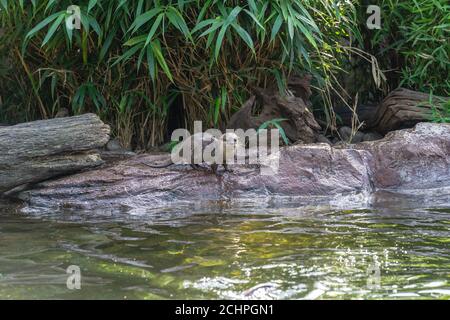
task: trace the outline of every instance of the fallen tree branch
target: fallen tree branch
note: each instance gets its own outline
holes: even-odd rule
[[[99,154],[95,149],[103,146],[109,141],[110,127],[105,124],[94,114],[85,114],[80,116],[43,120],[20,124],[13,126],[0,127],[0,193],[7,191],[24,184],[39,182],[57,176],[97,166],[103,163]]]
[[[449,98],[435,96],[431,97],[430,94],[400,88],[391,92],[383,101],[376,111],[376,114],[368,127],[384,134],[391,131],[406,128],[410,128],[420,122],[432,120],[433,112],[433,106],[439,110],[441,104],[449,99]]]

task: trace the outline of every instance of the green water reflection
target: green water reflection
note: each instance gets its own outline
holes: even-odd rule
[[[448,299],[450,295],[450,240],[449,209],[391,209],[387,208],[351,210],[315,209],[294,206],[257,208],[227,206],[197,210],[190,208],[155,210],[133,214],[126,213],[100,214],[87,211],[67,211],[42,214],[19,213],[7,207],[0,210],[0,298],[5,299],[110,299],[176,299],[218,298],[241,299],[332,299],[429,298]],[[66,268],[70,265],[80,266],[82,275],[81,290],[68,290]]]

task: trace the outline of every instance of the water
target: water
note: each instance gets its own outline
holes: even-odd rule
[[[450,299],[450,205],[437,207],[429,205],[425,208],[407,206],[394,208],[387,205],[348,210],[339,210],[328,207],[305,207],[291,203],[263,206],[221,203],[196,209],[188,206],[176,208],[154,209],[138,213],[75,211],[21,213],[10,206],[0,206],[0,299],[197,299],[201,298],[254,299]],[[69,290],[66,286],[67,277],[66,270],[71,264],[81,268],[81,290]]]

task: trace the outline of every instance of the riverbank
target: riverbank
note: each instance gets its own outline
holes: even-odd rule
[[[112,210],[120,208],[141,209],[151,206],[166,206],[169,202],[173,205],[206,201],[263,200],[267,198],[297,198],[308,204],[342,201],[347,198],[365,199],[377,190],[403,191],[432,189],[450,187],[450,124],[419,123],[414,128],[394,131],[381,140],[336,146],[319,143],[284,147],[280,151],[278,172],[272,175],[261,175],[261,166],[247,165],[231,165],[232,172],[226,172],[218,176],[206,170],[193,170],[185,166],[174,165],[167,168],[151,168],[141,163],[150,163],[162,156],[145,154],[131,156],[128,153],[125,160],[110,160],[95,168],[83,168],[83,172],[72,174],[71,170],[63,177],[59,177],[62,173],[57,171],[53,177],[45,176],[42,181],[8,193],[9,197],[22,200],[26,205],[42,207],[108,208]],[[103,145],[108,140],[101,136]],[[102,153],[93,150],[98,156]]]

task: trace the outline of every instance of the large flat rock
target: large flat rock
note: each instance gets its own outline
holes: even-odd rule
[[[418,123],[414,128],[394,131],[386,135],[384,139],[372,142],[367,142],[355,145],[354,149],[369,151],[372,157],[372,179],[375,187],[379,189],[424,189],[450,186],[450,124],[424,123]]]
[[[389,134],[382,140],[335,148],[322,144],[298,145],[287,147],[281,150],[279,172],[273,176],[261,175],[259,167],[245,166],[233,166],[233,172],[217,176],[207,171],[192,170],[183,166],[173,166],[163,169],[150,168],[140,162],[152,162],[156,156],[152,155],[140,155],[105,167],[59,179],[40,183],[32,190],[21,192],[18,196],[33,206],[48,207],[63,206],[87,208],[149,208],[166,204],[197,203],[204,201],[279,199],[300,198],[306,203],[343,199],[358,194],[366,196],[379,189],[406,190],[430,188],[438,186],[450,186],[450,124],[419,123],[415,128],[397,131]]]

